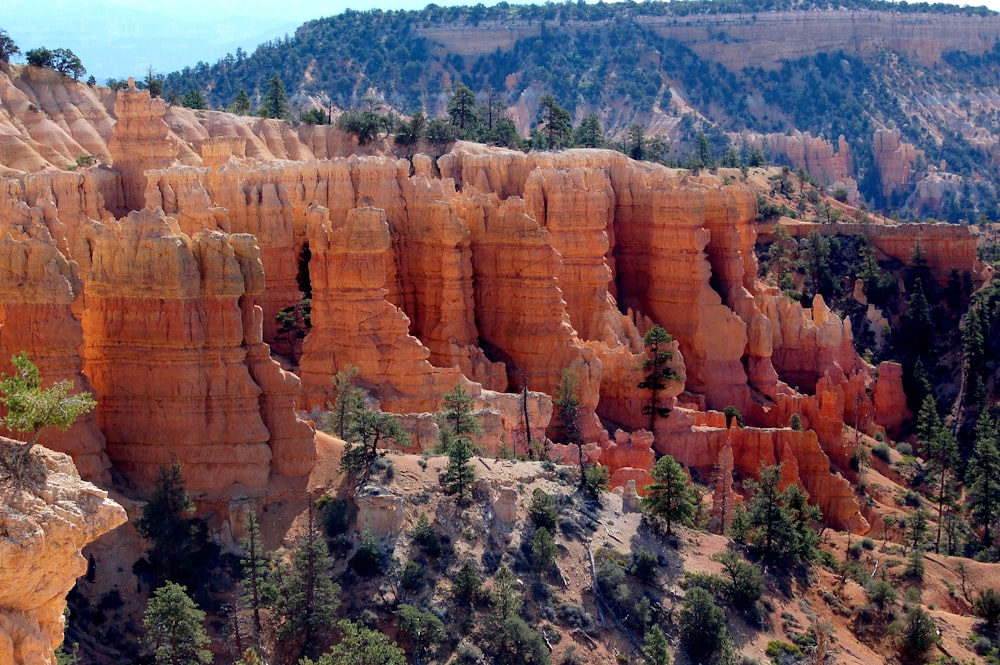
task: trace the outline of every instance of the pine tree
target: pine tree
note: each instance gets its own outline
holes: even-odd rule
[[[259,647],[262,627],[260,611],[269,601],[272,595],[268,577],[270,567],[269,558],[264,549],[261,541],[260,526],[255,512],[251,511],[248,516],[246,529],[247,535],[243,542],[244,555],[242,559],[243,579],[243,602],[250,608],[253,618],[254,640]]]
[[[422,657],[428,653],[433,653],[437,647],[447,636],[443,622],[435,615],[407,604],[401,604],[395,613],[400,621],[400,630],[407,635],[413,648],[414,662],[419,665]]]
[[[582,406],[579,400],[577,388],[578,378],[573,370],[567,368],[563,370],[561,382],[557,385],[553,403],[558,420],[558,430],[564,444],[575,445],[578,449],[578,461],[580,469],[579,482],[579,488],[582,492],[584,487],[586,466],[583,455],[583,448],[585,444],[580,423],[580,411]]]
[[[143,623],[146,633],[142,641],[153,651],[153,662],[157,665],[194,665],[212,663],[212,653],[203,647],[210,642],[204,627],[205,612],[199,609],[187,594],[184,586],[172,582],[168,582],[156,590],[150,599],[144,614]]]
[[[282,119],[288,116],[290,109],[285,86],[280,76],[274,75],[267,81],[267,89],[261,101],[261,104],[258,110],[258,115],[264,118],[271,118]]]
[[[250,100],[245,90],[241,88],[237,93],[230,109],[232,113],[239,115],[248,115],[250,112]]]
[[[360,622],[350,621],[341,621],[338,625],[342,640],[314,663],[308,659],[301,660],[299,665],[406,665],[405,652],[380,631],[371,629]]]
[[[448,458],[448,463],[444,476],[444,482],[449,491],[457,493],[459,503],[465,502],[466,491],[475,479],[474,467],[468,462],[476,452],[472,437],[481,433],[482,429],[473,412],[474,400],[460,385],[451,390],[442,397],[442,411],[438,414],[439,434],[439,449],[444,451]]]
[[[539,124],[540,131],[545,140],[547,149],[560,149],[567,146],[571,137],[572,129],[572,122],[569,112],[558,104],[552,94],[546,94],[539,100],[542,108],[542,118]]]
[[[989,414],[984,411],[977,422],[975,433],[975,446],[972,460],[968,467],[968,492],[967,499],[970,512],[977,526],[981,531],[981,542],[983,547],[992,547],[996,536],[996,527],[1000,514],[1000,448],[997,441],[996,424]]]
[[[144,507],[141,516],[134,524],[140,536],[152,542],[152,546],[146,555],[158,580],[168,580],[184,583],[191,582],[197,567],[195,561],[203,525],[201,521],[190,517],[195,507],[184,486],[181,463],[175,461],[170,467],[161,467],[158,472],[154,491]]]
[[[331,580],[332,562],[326,544],[314,522],[312,507],[310,505],[308,529],[305,535],[296,545],[292,553],[291,565],[286,569],[280,569],[275,608],[280,621],[277,632],[278,636],[297,657],[315,655],[326,642],[330,631],[334,623],[336,610],[339,605],[339,586]]]
[[[933,395],[927,394],[917,417],[917,429],[922,451],[927,459],[931,471],[938,485],[935,500],[938,505],[937,530],[935,541],[935,553],[940,552],[940,543],[944,521],[943,517],[944,507],[952,500],[948,492],[959,456],[957,444],[950,430],[945,427],[938,416],[937,403]]]
[[[356,479],[360,486],[369,481],[376,460],[383,454],[379,446],[395,444],[404,447],[409,444],[410,439],[397,416],[369,408],[363,408],[356,412],[351,421],[345,436],[347,443],[341,457],[340,472]]]
[[[43,431],[48,427],[55,427],[63,431],[68,430],[79,416],[93,409],[97,405],[90,393],[85,392],[69,395],[74,383],[66,380],[58,382],[49,388],[43,390],[39,370],[29,359],[25,351],[11,357],[11,363],[16,371],[11,375],[4,373],[0,379],[0,404],[7,408],[7,413],[0,421],[0,426],[8,430],[29,434],[28,440],[11,453],[10,465],[15,471],[19,470],[30,451],[38,442]]]
[[[668,537],[672,534],[672,524],[677,523],[690,524],[696,512],[699,498],[696,488],[690,485],[688,476],[681,465],[671,456],[665,455],[656,462],[651,474],[655,482],[644,487],[646,494],[641,501],[642,508],[652,517],[663,521],[665,525],[665,532]]]
[[[461,138],[469,138],[469,133],[473,130],[478,118],[476,114],[477,109],[475,95],[464,83],[457,83],[453,88],[447,106],[447,111],[452,125],[458,128]]]
[[[577,147],[586,148],[604,148],[607,142],[600,120],[597,113],[591,113],[585,117],[575,131],[574,142]]]
[[[728,638],[725,613],[714,601],[708,591],[699,587],[687,589],[679,619],[680,636],[681,644],[693,663],[717,662],[716,656],[720,655]]]
[[[808,504],[804,491],[797,485],[790,485],[783,491],[778,490],[781,480],[781,464],[772,466],[762,465],[758,472],[758,480],[746,480],[745,485],[753,494],[744,515],[738,511],[734,518],[732,526],[734,538],[745,538],[764,561],[807,561],[815,556],[816,535],[813,526],[820,516],[818,509]]]
[[[671,409],[660,406],[659,395],[667,387],[667,381],[679,379],[679,376],[668,366],[673,357],[672,352],[668,350],[673,339],[661,326],[655,325],[643,336],[643,343],[646,348],[646,357],[643,363],[643,369],[646,373],[645,378],[637,385],[641,389],[650,391],[650,399],[649,404],[643,406],[643,413],[649,416],[649,431],[655,433],[656,418],[667,418]]]
[[[470,606],[479,597],[482,581],[474,565],[470,562],[466,561],[455,575],[452,581],[452,596],[459,605]]]
[[[644,636],[644,644],[642,648],[643,653],[650,665],[670,665],[671,661],[670,656],[669,643],[663,631],[658,625],[654,625]]]
[[[334,385],[335,397],[333,402],[326,405],[329,412],[324,418],[324,425],[335,433],[341,440],[346,440],[347,433],[353,421],[364,407],[364,391],[352,383],[360,370],[355,366],[348,364],[338,371],[332,379]]]
[[[185,107],[197,110],[207,109],[207,101],[202,93],[196,89],[190,89],[184,96],[182,100],[182,105]]]

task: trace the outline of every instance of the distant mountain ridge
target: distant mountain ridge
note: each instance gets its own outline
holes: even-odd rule
[[[670,139],[677,158],[691,150],[697,132],[708,133],[717,157],[731,144],[762,147],[772,161],[806,169],[823,185],[847,190],[853,199],[883,210],[956,221],[1000,217],[998,169],[1000,156],[1000,15],[982,8],[882,2],[782,3],[751,1],[722,2],[508,5],[445,8],[431,5],[422,10],[353,12],[307,22],[291,37],[263,44],[251,55],[239,50],[212,65],[203,63],[166,76],[165,94],[179,96],[192,89],[201,90],[215,107],[229,105],[241,88],[258,101],[268,77],[280,75],[297,101],[353,109],[371,92],[403,114],[443,115],[451,86],[460,81],[482,96],[492,93],[502,100],[525,135],[538,121],[538,99],[550,93],[579,121],[596,111],[608,133],[619,134],[633,121]],[[847,172],[825,170],[809,153],[830,151]]]

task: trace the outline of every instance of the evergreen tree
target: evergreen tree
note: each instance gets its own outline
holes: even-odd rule
[[[249,115],[250,111],[250,100],[245,90],[241,88],[237,93],[230,109],[231,112],[238,115]]]
[[[204,626],[205,612],[199,609],[187,594],[184,586],[172,582],[168,582],[154,591],[143,616],[143,626],[147,630],[142,642],[152,651],[153,661],[156,665],[197,665],[211,663],[213,659],[211,652],[204,648],[209,642]]]
[[[928,462],[932,477],[938,485],[935,500],[938,505],[937,530],[935,541],[935,553],[939,552],[944,521],[943,517],[944,507],[952,501],[949,491],[950,483],[954,477],[954,471],[959,456],[957,444],[950,430],[945,427],[938,416],[936,399],[929,393],[925,398],[917,418],[917,428],[922,450]]]
[[[578,461],[580,469],[579,482],[579,489],[583,491],[586,467],[583,455],[584,440],[580,420],[580,413],[582,406],[579,400],[577,388],[578,380],[576,373],[572,369],[564,368],[562,378],[556,389],[553,403],[558,421],[558,430],[563,443],[574,445],[578,448]]]
[[[442,397],[442,411],[438,414],[439,434],[439,449],[445,452],[449,459],[444,478],[445,483],[449,491],[456,492],[460,503],[466,500],[466,491],[475,478],[474,468],[469,462],[476,451],[472,437],[483,432],[473,411],[474,400],[462,386],[457,386]]]
[[[637,160],[641,160],[645,158],[645,128],[639,123],[631,123],[626,130],[626,154],[633,159]]]
[[[447,106],[447,111],[451,124],[458,128],[460,137],[469,138],[471,132],[475,129],[475,125],[478,118],[476,112],[477,108],[475,95],[464,83],[457,83],[453,88]]]
[[[406,665],[405,652],[380,631],[371,629],[359,622],[345,621],[338,622],[338,628],[341,634],[341,641],[314,663],[308,659],[301,660],[299,665]]]
[[[274,75],[267,81],[267,88],[258,111],[258,115],[264,118],[271,118],[282,119],[288,116],[290,109],[285,86],[282,80],[278,75]]]
[[[968,467],[968,506],[976,526],[980,530],[982,546],[988,548],[993,546],[997,531],[996,527],[1000,514],[1000,450],[998,446],[995,421],[984,411],[977,422],[975,432],[975,446],[972,460]]]
[[[572,122],[569,112],[558,104],[550,93],[541,98],[540,103],[542,110],[542,118],[539,124],[539,130],[545,141],[545,148],[550,149],[559,149],[567,147],[572,134]]]
[[[440,643],[448,637],[442,621],[432,613],[421,610],[411,605],[401,604],[395,613],[400,622],[400,629],[409,639],[413,649],[414,662],[419,665],[424,655],[431,654],[435,651]]]
[[[246,529],[247,535],[243,542],[244,554],[242,558],[243,582],[243,602],[250,608],[253,618],[253,625],[255,642],[259,647],[262,627],[260,611],[271,600],[273,595],[271,586],[268,579],[268,573],[270,569],[270,559],[264,549],[261,541],[260,526],[255,512],[251,511],[248,516]]]
[[[643,406],[643,413],[649,416],[649,431],[655,433],[655,423],[657,418],[667,418],[671,409],[660,406],[659,395],[667,387],[667,381],[679,379],[677,373],[668,366],[673,357],[672,352],[668,350],[673,339],[661,326],[655,325],[643,336],[643,343],[646,348],[646,357],[643,363],[643,369],[646,373],[645,378],[638,385],[639,389],[650,390],[649,404]]]
[[[740,529],[745,529],[745,539],[764,561],[782,561],[809,560],[815,553],[815,536],[812,523],[819,514],[806,504],[805,493],[796,485],[791,485],[783,491],[778,490],[781,480],[781,464],[772,466],[760,466],[757,480],[749,480],[744,484],[753,494],[744,516],[740,516]],[[737,518],[734,517],[733,530],[737,530]]]
[[[577,147],[586,148],[602,148],[606,146],[607,142],[600,120],[597,113],[591,113],[584,118],[574,132],[574,143]]]
[[[141,516],[135,523],[136,530],[144,538],[152,542],[152,548],[146,553],[151,568],[157,580],[169,580],[181,583],[192,583],[197,569],[197,555],[201,547],[205,529],[204,523],[200,520],[188,517],[193,513],[195,506],[184,486],[181,463],[175,461],[170,467],[161,467],[158,472],[154,491],[144,507]]]
[[[57,382],[49,388],[43,389],[39,370],[29,359],[24,351],[10,358],[15,371],[12,375],[4,373],[0,379],[0,404],[8,410],[0,420],[0,426],[8,430],[28,434],[28,440],[11,453],[11,465],[15,470],[19,469],[23,461],[39,440],[43,431],[48,427],[55,427],[63,431],[68,430],[79,416],[93,409],[96,404],[90,393],[85,392],[69,395],[74,383],[67,380]]]
[[[324,416],[324,425],[336,434],[341,440],[346,440],[347,433],[357,415],[364,407],[364,390],[354,385],[353,381],[360,371],[356,366],[348,364],[339,370],[332,379],[334,385],[335,397],[334,402],[326,404],[329,413]]]
[[[0,29],[0,62],[9,63],[11,57],[18,55],[20,53],[20,49],[6,31]]]
[[[548,529],[539,526],[536,530],[532,543],[532,567],[538,574],[543,575],[549,571],[555,566],[558,549]]]
[[[474,565],[470,562],[466,561],[455,575],[452,581],[452,596],[459,605],[470,606],[476,599],[479,596],[482,582]]]
[[[397,416],[369,408],[363,408],[355,413],[345,435],[347,443],[342,454],[340,466],[341,473],[356,479],[360,486],[369,481],[376,460],[385,453],[380,451],[380,445],[390,445],[394,443],[404,447],[409,444],[409,436],[403,428]]]
[[[326,642],[335,619],[335,613],[339,605],[340,587],[331,580],[332,562],[326,544],[314,522],[312,505],[308,512],[309,522],[306,534],[293,548],[291,566],[279,570],[275,609],[280,622],[276,633],[288,649],[298,657],[315,655]]]
[[[196,89],[190,89],[184,96],[182,100],[182,105],[185,107],[197,110],[202,110],[207,108],[207,101],[202,93]]]
[[[646,496],[641,499],[642,508],[652,517],[663,521],[665,525],[665,532],[668,537],[672,534],[672,524],[677,523],[690,524],[696,512],[699,499],[698,492],[689,482],[688,476],[681,465],[671,456],[665,455],[656,462],[651,474],[655,482],[645,487]]]
[[[932,617],[918,605],[908,607],[903,619],[903,627],[900,637],[899,650],[901,661],[904,665],[917,665],[925,662],[928,652],[938,642],[937,628]]]
[[[670,665],[671,661],[670,657],[669,642],[659,625],[655,625],[644,635],[644,644],[642,648],[643,654],[650,665]]]
[[[464,436],[452,440],[448,446],[447,451],[448,461],[444,475],[444,483],[449,491],[457,494],[457,500],[460,504],[465,502],[467,498],[466,493],[469,487],[475,480],[475,474],[474,467],[469,463],[474,453],[474,449],[470,440]]]
[[[694,587],[687,590],[679,617],[679,624],[681,645],[693,663],[701,663],[718,662],[728,638],[725,612],[714,601],[710,593],[703,588]]]

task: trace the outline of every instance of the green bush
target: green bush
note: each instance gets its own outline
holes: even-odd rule
[[[980,592],[973,602],[973,611],[977,617],[982,620],[987,631],[994,634],[1000,626],[1000,591],[994,588],[988,588]]]
[[[405,590],[410,591],[416,591],[422,588],[426,583],[424,568],[419,563],[412,561],[408,561],[405,565],[400,575],[400,587]]]
[[[890,447],[885,442],[881,442],[874,445],[871,451],[874,456],[886,463],[890,463],[891,457]]]
[[[550,534],[554,532],[557,524],[558,516],[558,512],[555,506],[555,501],[553,497],[540,488],[536,488],[532,494],[532,500],[529,506],[529,516],[536,528],[545,528]]]

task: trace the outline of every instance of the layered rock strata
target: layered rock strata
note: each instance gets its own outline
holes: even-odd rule
[[[125,509],[108,498],[108,493],[81,479],[69,456],[37,447],[33,451],[28,474],[40,474],[44,479],[12,484],[6,481],[0,506],[0,611],[0,665],[56,665],[54,649],[62,643],[65,623],[66,596],[78,578],[87,571],[87,562],[81,553],[83,547],[126,521]],[[0,448],[11,445],[9,441],[0,439]]]

